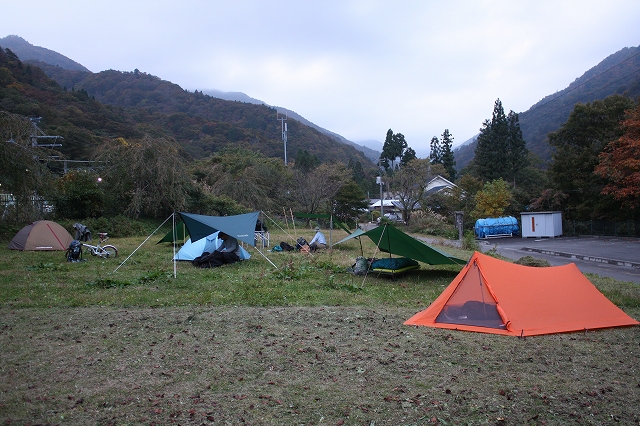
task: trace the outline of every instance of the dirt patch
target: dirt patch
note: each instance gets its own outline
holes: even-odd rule
[[[640,422],[640,375],[638,362],[640,327],[622,328],[592,332],[532,337],[526,339],[407,326],[401,324],[416,311],[399,308],[288,307],[284,308],[201,307],[157,308],[0,309],[0,418],[3,424],[250,424],[257,425],[296,424],[377,424],[603,424],[618,421],[626,425]]]

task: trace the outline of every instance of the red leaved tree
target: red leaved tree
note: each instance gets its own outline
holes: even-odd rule
[[[602,193],[613,195],[615,199],[623,202],[625,206],[633,209],[640,208],[640,104],[628,112],[627,118],[622,124],[624,133],[620,138],[609,143],[599,155],[599,163],[593,171],[598,175],[609,180],[608,184],[604,187]]]

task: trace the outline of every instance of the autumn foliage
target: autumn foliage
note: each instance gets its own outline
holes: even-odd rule
[[[621,201],[629,208],[640,208],[640,104],[628,113],[626,120],[622,124],[625,133],[618,139],[611,142],[599,156],[600,163],[595,169],[596,174],[609,180],[608,184],[604,187],[602,193],[613,195],[616,199]]]

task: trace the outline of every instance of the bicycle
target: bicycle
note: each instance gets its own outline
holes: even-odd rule
[[[110,258],[117,257],[118,250],[115,246],[111,245],[101,245],[108,240],[108,233],[98,233],[100,241],[96,246],[84,243],[81,243],[81,245],[87,248],[89,252],[92,256],[97,256],[103,258]]]

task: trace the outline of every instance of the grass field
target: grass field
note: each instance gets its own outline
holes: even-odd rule
[[[131,425],[136,424],[377,425],[474,424],[640,424],[640,327],[635,327],[525,338],[519,338],[403,326],[404,320],[426,307],[458,273],[460,266],[421,266],[420,271],[395,279],[355,276],[345,271],[361,253],[372,258],[375,246],[369,241],[352,241],[312,256],[295,253],[264,253],[277,265],[276,269],[251,247],[252,260],[215,269],[197,269],[184,261],[173,267],[171,246],[155,244],[160,234],[135,251],[146,237],[109,240],[120,249],[117,259],[88,258],[86,262],[67,264],[61,252],[19,252],[7,250],[7,241],[0,245],[0,423],[5,424]],[[640,290],[637,285],[589,275],[589,279],[611,300],[636,319],[640,317]],[[437,248],[467,260],[472,253],[444,245]],[[283,232],[272,232],[272,245],[289,238]],[[334,241],[347,235],[335,232]]]

